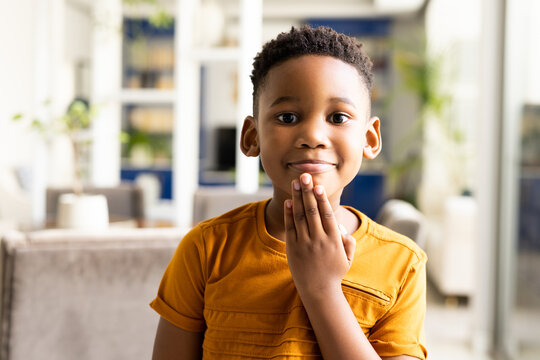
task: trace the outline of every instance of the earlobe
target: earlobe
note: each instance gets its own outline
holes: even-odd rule
[[[260,151],[258,137],[257,128],[255,119],[251,116],[247,116],[244,121],[241,133],[240,147],[242,151],[246,156],[251,157],[255,157],[259,155]]]
[[[382,139],[380,131],[380,119],[377,117],[372,117],[369,121],[369,125],[365,134],[366,140],[363,151],[363,156],[368,159],[374,159],[380,152],[382,148]]]

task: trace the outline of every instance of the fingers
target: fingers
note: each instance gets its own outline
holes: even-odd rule
[[[305,236],[309,238],[318,238],[324,235],[337,236],[339,233],[337,229],[337,224],[334,213],[323,186],[319,185],[314,185],[311,174],[304,173],[300,177],[292,182],[292,207],[293,219],[298,238]]]
[[[352,235],[348,234],[346,230],[343,225],[339,224],[339,228],[342,235],[342,238],[343,244],[349,265],[349,266],[352,265],[356,245],[356,241]]]
[[[295,225],[294,218],[293,220],[292,200],[288,199],[284,201],[284,224],[286,235],[286,242],[295,242],[297,241]]]
[[[302,193],[302,186],[299,179],[293,180],[291,185],[292,199],[292,210],[295,229],[296,231],[297,239],[308,239],[310,234],[304,208],[304,203]]]
[[[330,235],[334,235],[336,233],[337,223],[334,213],[326,194],[324,187],[320,185],[314,186],[314,192],[316,196],[318,209],[320,214],[320,221],[325,232]]]
[[[310,174],[304,173],[299,178],[301,185],[301,193],[303,208],[304,213],[307,224],[308,231],[310,235],[315,236],[323,230],[322,223],[317,200],[314,191],[314,186],[312,177]]]

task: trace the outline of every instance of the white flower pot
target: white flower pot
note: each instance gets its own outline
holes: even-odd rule
[[[108,228],[109,220],[107,200],[104,195],[90,195],[86,194],[80,195],[70,193],[61,195],[58,200],[57,227],[61,228],[91,230],[102,230]]]

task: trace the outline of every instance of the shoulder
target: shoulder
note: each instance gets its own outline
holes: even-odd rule
[[[408,237],[390,229],[374,221],[367,216],[356,209],[350,208],[361,220],[361,227],[353,234],[357,240],[358,244],[365,250],[371,250],[378,249],[386,254],[386,257],[396,256],[413,263],[425,263],[427,260],[427,254],[422,250],[418,244]]]
[[[224,243],[234,241],[235,238],[239,238],[247,232],[251,232],[255,233],[257,229],[257,214],[260,210],[260,208],[265,206],[266,201],[259,201],[246,204],[231,210],[219,216],[202,221],[191,229],[185,236],[180,243],[180,247],[185,246],[196,247],[201,251],[208,252],[214,247]]]
[[[218,226],[222,226],[233,225],[236,223],[244,221],[247,219],[250,220],[255,220],[259,207],[266,205],[266,200],[262,201],[248,203],[231,210],[219,216],[208,219],[201,222],[195,227],[197,227],[204,231],[204,230],[212,228]]]
[[[360,229],[353,234],[357,241],[356,249],[352,266],[344,280],[356,285],[376,289],[384,294],[390,299],[395,299],[406,279],[412,274],[425,271],[425,266],[427,259],[425,252],[411,239],[381,225],[370,219],[364,214],[357,212],[362,222]]]
[[[411,262],[416,263],[416,262],[423,263],[427,261],[427,254],[422,250],[418,244],[408,237],[392,230],[369,219],[369,225],[368,236],[370,240],[380,246],[384,246],[390,248],[395,248],[395,251],[406,254]]]
[[[199,237],[205,238],[207,241],[217,238],[225,238],[229,239],[232,235],[242,234],[246,231],[256,231],[257,227],[258,213],[263,206],[263,209],[267,201],[259,201],[246,204],[231,210],[219,216],[203,221],[194,227],[193,231],[197,233]]]

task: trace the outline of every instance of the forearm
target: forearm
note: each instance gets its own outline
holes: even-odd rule
[[[316,336],[321,352],[325,360],[334,359],[381,359],[377,354],[365,336],[341,289],[341,285],[333,289],[315,294],[300,293],[301,298]]]
[[[158,326],[155,339],[152,360],[200,360],[202,357],[202,344],[204,336],[204,332],[191,332],[177,327],[162,317],[161,316]]]

